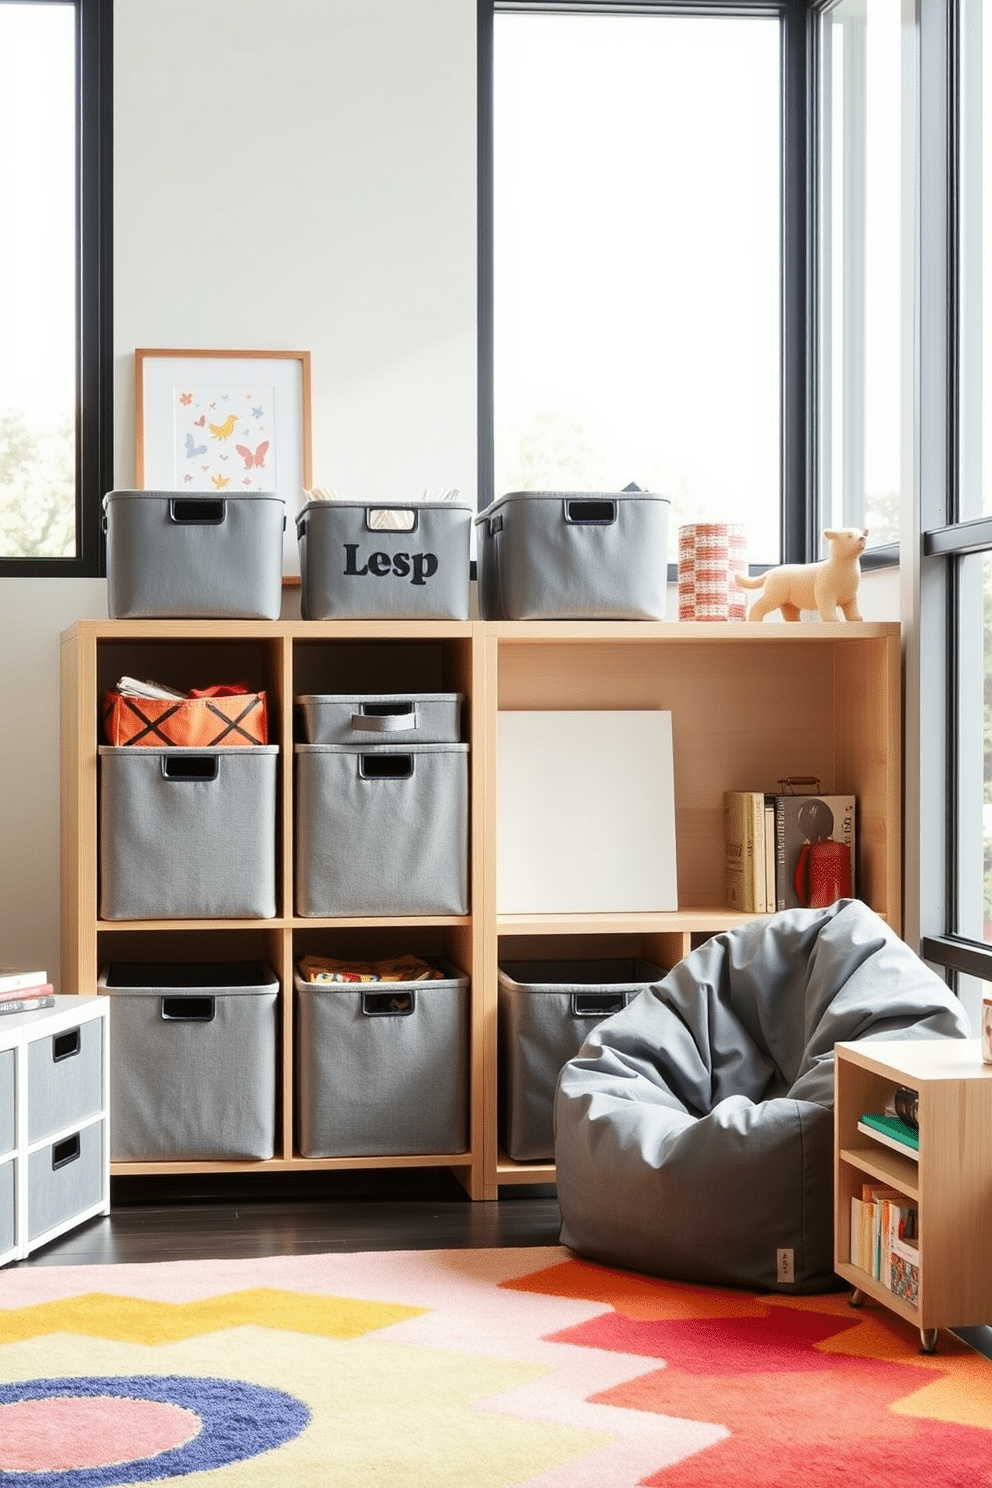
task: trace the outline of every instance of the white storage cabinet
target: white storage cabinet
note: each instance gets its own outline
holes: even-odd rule
[[[0,1265],[21,1258],[89,1218],[110,1212],[109,1110],[109,1028],[106,1000],[97,997],[57,996],[53,1007],[0,1017]]]

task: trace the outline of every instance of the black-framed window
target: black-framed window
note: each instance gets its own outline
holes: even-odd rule
[[[499,245],[516,234],[519,253],[526,256],[528,221],[506,223],[507,206],[500,204],[500,118],[528,112],[529,96],[509,69],[501,79],[498,34],[494,59],[495,28],[530,19],[576,29],[597,17],[614,25],[628,19],[631,51],[640,51],[636,30],[653,39],[669,20],[672,36],[687,23],[701,32],[711,22],[715,53],[736,27],[773,28],[777,33],[775,70],[765,68],[759,86],[775,93],[778,183],[774,225],[767,223],[777,258],[777,301],[766,321],[777,315],[777,444],[774,475],[779,528],[779,552],[752,554],[752,562],[805,561],[821,556],[820,532],[825,524],[863,525],[870,502],[847,499],[842,507],[828,483],[832,472],[821,456],[840,442],[839,429],[856,431],[851,413],[857,388],[850,374],[847,379],[848,401],[843,410],[833,410],[825,397],[827,373],[821,360],[820,335],[831,335],[822,319],[823,291],[831,286],[830,262],[823,259],[820,234],[826,222],[838,221],[841,206],[827,195],[820,169],[832,119],[822,113],[824,54],[832,34],[821,18],[836,7],[802,0],[738,0],[734,3],[614,3],[597,0],[479,0],[480,358],[480,505],[492,499],[513,467],[502,452],[505,386],[524,380],[502,367],[500,339],[511,340],[501,329]],[[560,452],[570,439],[581,446],[585,433],[580,420],[558,410],[545,420],[543,435],[552,448],[551,462],[538,457],[529,467],[539,474],[555,468],[554,444]],[[643,255],[632,250],[639,217],[637,196],[630,192],[627,212],[617,219],[613,279],[625,273],[624,233],[631,248],[626,273],[643,273]],[[725,218],[721,249],[705,270],[718,287],[745,255],[734,226],[742,221],[739,204]],[[714,106],[729,144],[747,94],[725,99]],[[594,105],[583,106],[579,76],[575,94],[555,92],[567,102],[554,122],[559,149],[568,149],[567,134],[562,132],[560,114],[572,106],[576,121]],[[710,436],[715,445],[732,438],[730,418],[721,419],[721,399],[713,400]],[[898,553],[891,524],[883,534],[888,545],[865,557],[864,567],[895,561]],[[642,328],[662,359],[667,352],[658,323]],[[689,154],[693,149],[692,118],[688,118],[676,141]],[[719,333],[712,325],[706,330],[709,355],[720,357]],[[549,161],[549,141],[534,138],[534,161]],[[715,60],[707,73],[704,56],[696,76],[703,82],[714,82],[717,71]],[[742,484],[738,520],[748,521],[750,500]],[[634,454],[625,473],[645,486]],[[676,204],[670,215],[670,231],[678,234],[680,214]],[[768,141],[756,132],[753,143],[767,155]],[[525,139],[516,156],[528,170]],[[564,48],[557,72],[570,67]],[[729,200],[734,195],[727,179],[721,185]],[[729,326],[728,335],[745,336],[740,327]],[[839,382],[836,367],[830,378],[831,388]],[[705,512],[684,520],[710,520]],[[545,282],[551,286],[554,270],[546,270]],[[707,394],[696,375],[701,402]],[[618,485],[621,462],[613,461]],[[852,179],[845,188],[849,195],[857,186]],[[564,479],[568,461],[558,461]],[[576,130],[576,151],[584,148]],[[724,408],[729,395],[721,388]],[[527,472],[526,459],[517,465]]]
[[[921,769],[922,839],[931,823],[945,823],[930,872],[920,874],[922,951],[960,996],[977,1032],[982,1000],[992,981],[992,454],[988,446],[992,415],[992,233],[992,31],[980,0],[927,0],[923,7],[923,75],[940,110],[933,130],[943,147],[922,181],[945,226],[923,262],[923,304],[942,290],[945,312],[940,328],[944,396],[922,427],[936,454],[932,499],[921,501],[920,611],[923,631],[934,636],[934,655],[920,665],[921,758],[936,761],[932,770]]]
[[[0,175],[3,179],[5,231],[0,263],[0,576],[96,576],[102,572],[101,499],[112,483],[112,75],[112,0],[0,0]]]

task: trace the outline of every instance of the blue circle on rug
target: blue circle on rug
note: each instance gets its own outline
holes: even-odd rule
[[[212,1470],[257,1456],[282,1446],[299,1435],[311,1420],[310,1411],[301,1401],[284,1392],[243,1381],[195,1376],[127,1376],[40,1379],[0,1386],[0,1406],[51,1398],[109,1397],[172,1404],[192,1412],[201,1421],[201,1430],[187,1443],[156,1454],[106,1466],[50,1471],[0,1470],[1,1488],[107,1488]]]

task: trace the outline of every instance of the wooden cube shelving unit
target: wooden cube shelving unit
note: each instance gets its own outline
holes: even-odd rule
[[[73,625],[62,637],[62,990],[93,994],[101,964],[115,961],[266,960],[282,983],[277,1156],[253,1167],[273,1170],[424,1166],[449,1166],[474,1198],[494,1198],[503,1184],[554,1182],[553,1163],[515,1163],[501,1152],[498,1106],[497,967],[500,960],[625,956],[672,966],[701,939],[749,919],[724,905],[723,791],[732,789],[776,790],[779,779],[799,774],[817,776],[824,792],[850,791],[859,798],[857,893],[898,931],[901,924],[901,659],[899,625],[889,623],[610,622],[86,620]],[[123,674],[151,677],[180,688],[237,678],[268,695],[271,740],[281,751],[277,790],[277,914],[272,919],[105,921],[98,910],[98,762],[100,695]],[[293,698],[304,693],[459,691],[464,695],[463,736],[470,749],[469,913],[462,916],[300,918],[294,910]],[[496,914],[497,712],[502,709],[664,709],[673,715],[678,910],[654,913]],[[293,970],[302,953],[367,954],[372,950],[442,955],[470,976],[469,1145],[465,1153],[367,1158],[303,1159],[295,1140]],[[238,1164],[177,1161],[173,1164],[114,1164],[113,1172],[222,1171]]]

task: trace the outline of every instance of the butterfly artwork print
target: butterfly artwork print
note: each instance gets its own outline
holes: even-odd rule
[[[197,386],[188,382],[174,388],[173,407],[175,484],[206,490],[221,490],[232,481],[230,461],[240,460],[239,488],[247,490],[276,490],[275,388],[244,384],[237,386]]]
[[[258,444],[253,452],[249,447],[239,443],[235,446],[237,453],[241,455],[245,463],[245,469],[250,470],[254,467],[263,468],[265,463],[265,457],[269,447],[270,440],[264,440]]]

